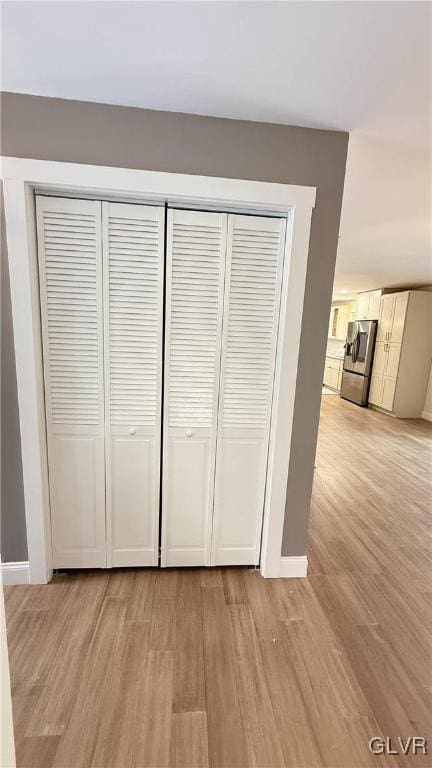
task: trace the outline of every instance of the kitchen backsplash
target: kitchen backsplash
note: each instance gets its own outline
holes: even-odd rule
[[[344,340],[328,338],[327,347],[327,354],[343,355],[344,351]]]

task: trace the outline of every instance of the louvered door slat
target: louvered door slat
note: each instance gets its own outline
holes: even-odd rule
[[[164,441],[162,554],[162,565],[210,565],[211,525],[213,508],[214,474],[219,379],[224,267],[226,243],[226,214],[169,210],[167,226],[167,248]]]
[[[46,408],[53,557],[53,567],[102,567],[106,565],[105,545],[103,347],[101,232],[101,204],[97,202],[37,196],[36,201]]]
[[[108,562],[114,566],[156,565],[158,561],[158,537],[160,456],[162,353],[164,250],[164,208],[129,204],[103,203],[104,266],[106,420],[107,470],[107,518],[109,522]]]
[[[212,555],[212,565],[257,564],[259,557],[274,371],[286,221],[282,219],[229,215],[227,256],[225,280],[224,317],[218,427]]]

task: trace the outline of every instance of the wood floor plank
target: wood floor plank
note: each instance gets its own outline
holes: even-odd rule
[[[104,708],[118,692],[119,679],[117,661],[119,657],[119,645],[124,629],[126,606],[121,598],[107,598],[103,603],[101,610],[88,651],[83,660],[82,671],[75,693],[75,701],[66,727],[53,762],[54,768],[87,768],[91,765],[100,723],[104,716]]]
[[[153,603],[157,573],[155,569],[125,568],[127,569],[113,569],[107,590],[107,596],[120,597],[127,601],[127,610],[126,619],[129,621],[150,621]]]
[[[239,768],[248,765],[248,760],[245,736],[238,698],[230,625],[222,586],[202,589],[204,646],[204,655],[206,686],[207,716],[209,747],[209,761],[211,768]]]
[[[145,623],[128,624],[125,634],[132,632],[134,638],[128,644],[128,651],[122,662],[122,671],[118,680],[118,694],[116,700],[108,702],[104,712],[104,716],[97,730],[96,742],[90,768],[154,768],[168,768],[170,760],[170,748],[172,717],[174,653],[170,651],[148,651],[146,641],[141,645],[140,633]]]
[[[140,722],[143,698],[147,692],[143,690],[147,658],[150,626],[149,622],[133,622],[127,621],[124,627],[120,644],[117,649],[118,657],[118,689],[106,704],[103,717],[98,728],[92,762],[92,768],[129,768],[133,766],[136,749],[136,732]]]
[[[43,690],[37,701],[29,718],[25,732],[25,736],[56,736],[64,733],[76,695],[77,689],[82,672],[83,661],[89,648],[103,601],[109,577],[106,573],[99,572],[77,577],[69,582],[70,590],[63,594],[64,602],[46,614],[48,629],[44,646],[35,665],[39,670],[39,679],[43,684]]]
[[[132,764],[135,768],[166,768],[170,761],[170,744],[172,724],[173,681],[174,663],[174,653],[170,651],[149,651],[146,656],[146,661],[142,683],[142,690],[141,705],[137,715],[137,726],[133,751]]]
[[[234,664],[240,708],[242,717],[248,756],[247,765],[276,768],[285,765],[284,757],[272,706],[270,693],[267,686],[260,649],[250,608],[244,605],[231,605],[228,609],[232,633],[234,652]]]
[[[246,603],[246,595],[244,587],[243,575],[244,569],[235,567],[223,568],[222,576],[226,605],[237,604],[242,604]]]
[[[194,569],[185,569],[178,574],[178,590],[175,610],[176,626],[175,660],[174,671],[174,690],[173,711],[177,713],[199,711],[204,711],[206,706],[205,695],[202,618],[201,591],[199,573]]]
[[[176,610],[178,575],[178,571],[173,569],[162,569],[156,574],[156,579],[153,598],[153,606],[150,619],[151,625],[149,648],[152,650],[170,650],[174,651],[176,639]]]
[[[51,768],[60,741],[60,737],[46,736],[40,737],[26,737],[17,741],[16,748],[16,760],[17,766],[22,766],[22,768]]]
[[[170,768],[209,768],[208,745],[207,722],[206,712],[193,711],[177,713],[172,716],[172,728],[170,754]]]
[[[200,569],[201,582],[201,586],[209,588],[212,587],[223,587],[222,573],[222,569],[218,567],[210,568],[206,567]]]
[[[268,689],[271,693],[273,709],[286,765],[298,768],[313,768],[324,765],[319,746],[319,736],[310,727],[308,714],[302,691],[296,675],[292,659],[287,653],[285,638],[286,628],[284,623],[279,617],[279,610],[272,580],[263,580],[258,573],[249,571],[244,574],[244,580],[249,606],[252,613],[261,651],[261,656]]]

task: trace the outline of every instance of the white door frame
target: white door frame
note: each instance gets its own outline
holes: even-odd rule
[[[263,577],[279,577],[283,571],[281,551],[289,460],[312,209],[315,204],[316,188],[274,183],[200,176],[18,158],[1,157],[1,168],[3,181],[17,377],[30,583],[47,583],[52,576],[47,451],[37,261],[34,190],[50,193],[170,204],[251,213],[277,213],[288,216],[274,394],[273,398],[260,570]]]

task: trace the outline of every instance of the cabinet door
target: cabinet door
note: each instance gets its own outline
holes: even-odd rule
[[[368,318],[369,300],[369,293],[358,294],[357,300],[356,311],[356,319],[360,320]]]
[[[386,366],[387,352],[388,345],[384,342],[376,342],[374,356],[372,374],[374,376],[383,376],[386,370]]]
[[[103,207],[103,251],[104,273],[106,440],[107,538],[107,557],[109,566],[153,566],[158,564],[162,355],[164,244],[164,211],[162,207],[104,202]]]
[[[350,310],[350,305],[342,305],[338,308],[339,310],[337,321],[337,330],[336,334],[338,339],[346,339],[348,322],[349,322]]]
[[[382,406],[383,388],[383,375],[372,375],[369,393],[369,403],[373,404],[377,406]]]
[[[394,295],[394,309],[390,329],[389,340],[400,343],[402,341],[405,322],[409,294],[406,292]]]
[[[394,295],[388,295],[381,298],[380,308],[380,312],[378,320],[377,341],[388,341],[392,327],[394,308]]]
[[[101,202],[37,196],[36,203],[46,409],[51,515],[53,567],[106,567],[105,519],[104,416],[101,222]]]
[[[227,214],[191,211],[169,210],[167,218],[167,247],[164,417],[162,528],[161,562],[163,566],[210,565],[218,398],[220,365]]]
[[[330,382],[331,378],[331,370],[332,370],[326,358],[326,362],[324,370],[324,377],[323,382],[324,380],[324,385],[329,386],[331,386]]]
[[[337,337],[339,323],[340,311],[340,307],[334,307],[332,311],[332,315],[331,332],[330,336],[333,338]]]
[[[212,553],[212,565],[257,564],[259,559],[275,359],[285,236],[285,220],[275,218],[229,215],[224,309],[221,376],[218,427]]]
[[[378,292],[371,292],[369,295],[369,299],[368,312],[367,319],[372,320],[376,320],[379,318],[381,301],[381,294],[378,290]]]
[[[339,375],[339,368],[332,366],[329,370],[329,387],[333,388],[334,389],[338,389]]]
[[[396,380],[393,378],[383,377],[383,384],[381,406],[385,409],[389,411],[393,411],[394,395],[395,397]]]
[[[334,308],[332,307],[331,306],[329,320],[328,334],[328,338],[330,338],[332,335],[333,322]]]
[[[398,374],[399,362],[401,350],[401,345],[399,344],[388,343],[387,345],[386,363],[384,373],[385,376],[396,379]]]

